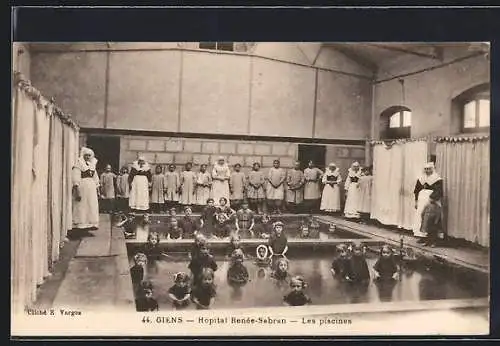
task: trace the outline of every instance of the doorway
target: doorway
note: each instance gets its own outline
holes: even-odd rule
[[[119,171],[120,149],[120,136],[108,136],[92,135],[88,135],[86,140],[87,146],[93,150],[98,161],[96,169],[99,175],[104,171],[106,164],[111,164],[113,172],[117,173]]]
[[[326,150],[326,146],[322,145],[307,145],[299,144],[298,153],[298,159],[301,165],[302,170],[308,166],[308,162],[311,160],[314,162],[315,166],[323,170],[325,166]]]

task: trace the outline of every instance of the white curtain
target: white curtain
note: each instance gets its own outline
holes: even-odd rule
[[[65,234],[71,222],[71,199],[70,190],[71,168],[78,155],[77,150],[78,127],[45,99],[31,85],[16,74],[13,92],[12,136],[11,197],[11,288],[12,312],[18,312],[26,306],[30,305],[37,299],[37,288],[44,280],[50,272],[50,264],[58,259],[61,242],[61,234]]]
[[[421,171],[423,166],[427,160],[428,145],[426,140],[413,140],[409,141],[398,141],[389,146],[383,143],[378,143],[374,145],[373,154],[373,180],[372,203],[372,212],[371,217],[386,225],[391,225],[406,229],[411,229],[414,215],[414,198],[413,191],[417,177]]]
[[[458,138],[447,138],[438,142],[436,146],[436,166],[443,179],[443,206],[445,217],[445,230],[449,236],[474,242],[486,247],[490,247],[490,142],[488,137],[474,137],[466,138],[460,137]]]

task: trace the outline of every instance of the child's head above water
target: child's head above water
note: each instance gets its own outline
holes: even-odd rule
[[[161,165],[157,165],[155,168],[155,173],[157,174],[161,174],[163,171],[163,167]]]
[[[348,256],[348,247],[344,244],[339,244],[337,247],[337,252],[340,257],[345,258]]]
[[[252,167],[254,171],[258,171],[260,168],[260,163],[256,162],[255,162]]]
[[[281,236],[281,235],[283,232],[284,225],[283,222],[279,221],[276,221],[273,225],[273,229],[274,231],[277,236]]]
[[[145,265],[147,261],[147,258],[145,254],[141,252],[139,252],[134,255],[134,263],[137,265]]]
[[[364,253],[363,248],[364,248],[362,243],[359,243],[357,242],[352,245],[352,252],[353,256],[362,256]]]
[[[156,232],[149,232],[147,240],[148,244],[157,245],[159,243],[160,239],[159,234]]]
[[[235,248],[239,248],[240,244],[240,239],[239,235],[235,234],[233,234],[232,236],[231,234],[230,242]]]
[[[393,254],[392,248],[388,245],[386,244],[384,245],[383,245],[380,251],[381,256],[384,258],[390,258]]]
[[[200,246],[206,244],[206,239],[201,233],[197,233],[194,239],[195,244],[199,245]]]
[[[257,258],[262,260],[266,258],[267,258],[268,254],[268,250],[266,246],[262,244],[257,247],[256,252]]]
[[[201,273],[201,282],[202,286],[208,286],[213,285],[214,281],[214,271],[210,268],[204,268]]]
[[[306,288],[307,286],[307,285],[303,277],[299,275],[297,275],[292,278],[290,282],[290,286],[294,291],[299,292]]]
[[[177,218],[173,217],[171,219],[170,217],[169,224],[170,222],[170,227],[175,228],[179,227],[178,226],[178,223]]]
[[[243,252],[239,247],[232,252],[231,257],[232,262],[238,263],[242,263],[244,259],[244,254]]]
[[[141,284],[141,289],[143,293],[146,298],[152,298],[153,294],[153,286],[151,282],[149,281],[143,281]]]
[[[183,272],[178,272],[180,273],[175,274],[174,279],[174,284],[177,286],[182,287],[186,287],[189,283],[190,280],[189,275]]]
[[[279,272],[283,273],[287,272],[288,268],[288,262],[285,258],[282,258],[278,259],[276,264],[277,272]]]
[[[247,200],[246,199],[242,202],[241,206],[243,210],[248,210],[249,206],[249,204]]]

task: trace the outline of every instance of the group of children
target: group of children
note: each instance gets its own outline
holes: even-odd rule
[[[230,235],[230,241],[226,251],[230,264],[226,274],[228,283],[232,285],[241,286],[247,283],[249,279],[249,273],[244,263],[247,259],[252,259],[255,265],[262,267],[271,267],[273,280],[290,285],[290,292],[282,298],[285,305],[296,306],[310,304],[312,301],[305,291],[307,284],[301,275],[292,276],[289,271],[289,262],[286,255],[288,251],[288,241],[284,229],[284,225],[281,221],[277,221],[272,224],[272,232],[266,244],[257,245],[255,256],[245,254],[241,246],[239,235],[235,232]],[[215,272],[219,269],[214,257],[210,251],[207,239],[202,233],[197,232],[194,239],[194,243],[188,255],[190,261],[188,267],[191,275],[184,272],[177,273],[174,277],[174,284],[168,289],[168,294],[174,308],[179,309],[184,308],[192,303],[199,309],[207,309],[213,305],[217,292],[217,288],[214,281]],[[136,297],[137,311],[153,311],[158,309],[158,304],[152,297],[152,283],[144,280],[145,276],[144,266],[149,261],[154,261],[168,255],[161,250],[158,236],[154,232],[149,234],[148,241],[143,250],[134,256],[134,266],[130,269]],[[365,247],[358,242],[349,246],[342,244],[337,247],[337,254],[331,265],[331,273],[337,280],[357,286],[366,286],[370,280],[370,271],[365,256]],[[399,267],[393,255],[393,250],[385,244],[380,251],[380,256],[374,265],[375,279],[379,282],[387,282],[397,280]]]
[[[216,295],[216,286],[214,282],[215,273],[219,268],[208,246],[207,238],[200,233],[196,233],[193,245],[188,255],[190,261],[188,266],[191,276],[184,272],[177,273],[174,277],[174,282],[167,292],[174,308],[181,309],[192,303],[199,309],[207,309],[212,306]],[[310,298],[304,292],[306,281],[300,276],[291,277],[288,270],[288,261],[285,256],[288,249],[287,238],[283,231],[285,227],[281,221],[273,222],[273,229],[267,244],[258,245],[254,263],[260,267],[273,267],[273,278],[281,282],[287,282],[292,290],[283,298],[283,302],[288,305],[303,305],[311,302]],[[136,306],[138,311],[153,311],[158,310],[158,303],[152,296],[152,283],[145,279],[145,267],[148,261],[154,261],[159,259],[163,256],[170,257],[160,249],[158,235],[152,232],[148,237],[148,241],[143,250],[134,255],[134,264],[130,270],[136,298]],[[249,273],[243,261],[253,257],[244,253],[240,245],[240,237],[236,232],[230,235],[230,240],[227,250],[227,257],[231,263],[226,274],[229,284],[239,286],[246,284],[249,279]]]
[[[229,239],[231,234],[236,234],[245,239],[252,238],[269,239],[272,233],[272,224],[270,215],[264,214],[259,217],[250,209],[248,201],[243,200],[240,209],[236,211],[227,205],[227,202],[223,196],[216,207],[213,199],[209,198],[206,206],[203,210],[200,218],[194,217],[191,207],[184,207],[184,216],[178,217],[176,209],[173,206],[169,211],[167,226],[153,224],[149,226],[150,231],[156,231],[148,233],[165,239],[192,239],[198,233],[209,239]],[[318,222],[311,216],[302,221],[299,227],[297,235],[300,238],[319,238],[320,226]],[[136,228],[134,222],[138,218],[142,220],[146,219],[146,224],[150,223],[148,214],[144,214],[140,216],[131,214],[129,217],[124,216],[117,226],[125,228],[125,234],[126,238],[130,238],[134,237]]]
[[[207,171],[208,165],[202,164],[198,172],[194,172],[192,163],[187,163],[183,171],[178,174],[176,165],[170,164],[164,173],[162,165],[156,165],[154,175],[143,157],[133,163],[130,174],[127,166],[122,167],[118,176],[113,173],[111,165],[107,165],[105,171],[101,176],[101,207],[104,212],[127,211],[163,213],[179,205],[201,209],[206,206],[211,198],[217,205],[223,197],[233,209],[238,210],[244,200],[248,201],[251,209],[260,214],[265,212],[281,214],[284,202],[288,211],[296,213],[301,212],[313,213],[319,210],[329,213],[341,213],[341,199],[340,188],[342,180],[338,167],[332,162],[323,173],[311,160],[303,172],[300,167],[300,162],[296,162],[294,168],[287,171],[280,167],[280,160],[275,160],[267,175],[262,171],[259,163],[254,163],[251,171],[247,174],[241,171],[241,164],[235,164],[231,172],[223,157],[219,158],[211,173]],[[362,168],[356,161],[349,170],[344,185],[347,196],[343,215],[349,218],[357,219],[370,213],[371,185],[371,167]]]

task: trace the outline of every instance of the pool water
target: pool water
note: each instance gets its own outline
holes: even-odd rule
[[[312,305],[356,303],[365,303],[391,301],[416,301],[442,299],[460,299],[484,297],[488,295],[487,287],[479,285],[462,286],[458,279],[444,275],[438,271],[421,268],[413,270],[403,269],[400,279],[389,284],[380,284],[373,281],[364,289],[351,284],[340,282],[332,277],[330,270],[332,258],[331,254],[314,253],[290,259],[289,274],[294,275],[303,275],[308,285],[306,292],[312,300]],[[277,281],[271,277],[271,269],[259,267],[250,260],[244,261],[249,273],[249,282],[241,287],[233,287],[227,283],[226,273],[229,265],[228,261],[220,256],[216,256],[218,267],[215,278],[215,282],[217,286],[217,295],[213,308],[241,308],[282,306],[283,297],[291,290],[288,283]],[[173,284],[174,275],[181,271],[189,273],[187,267],[189,262],[182,256],[166,260],[161,260],[148,264],[146,278],[152,282],[154,287],[154,294],[159,304],[161,310],[169,310],[173,309],[168,297],[168,290]],[[376,257],[369,255],[367,261],[370,269],[375,263]],[[187,309],[195,309],[191,304]]]

